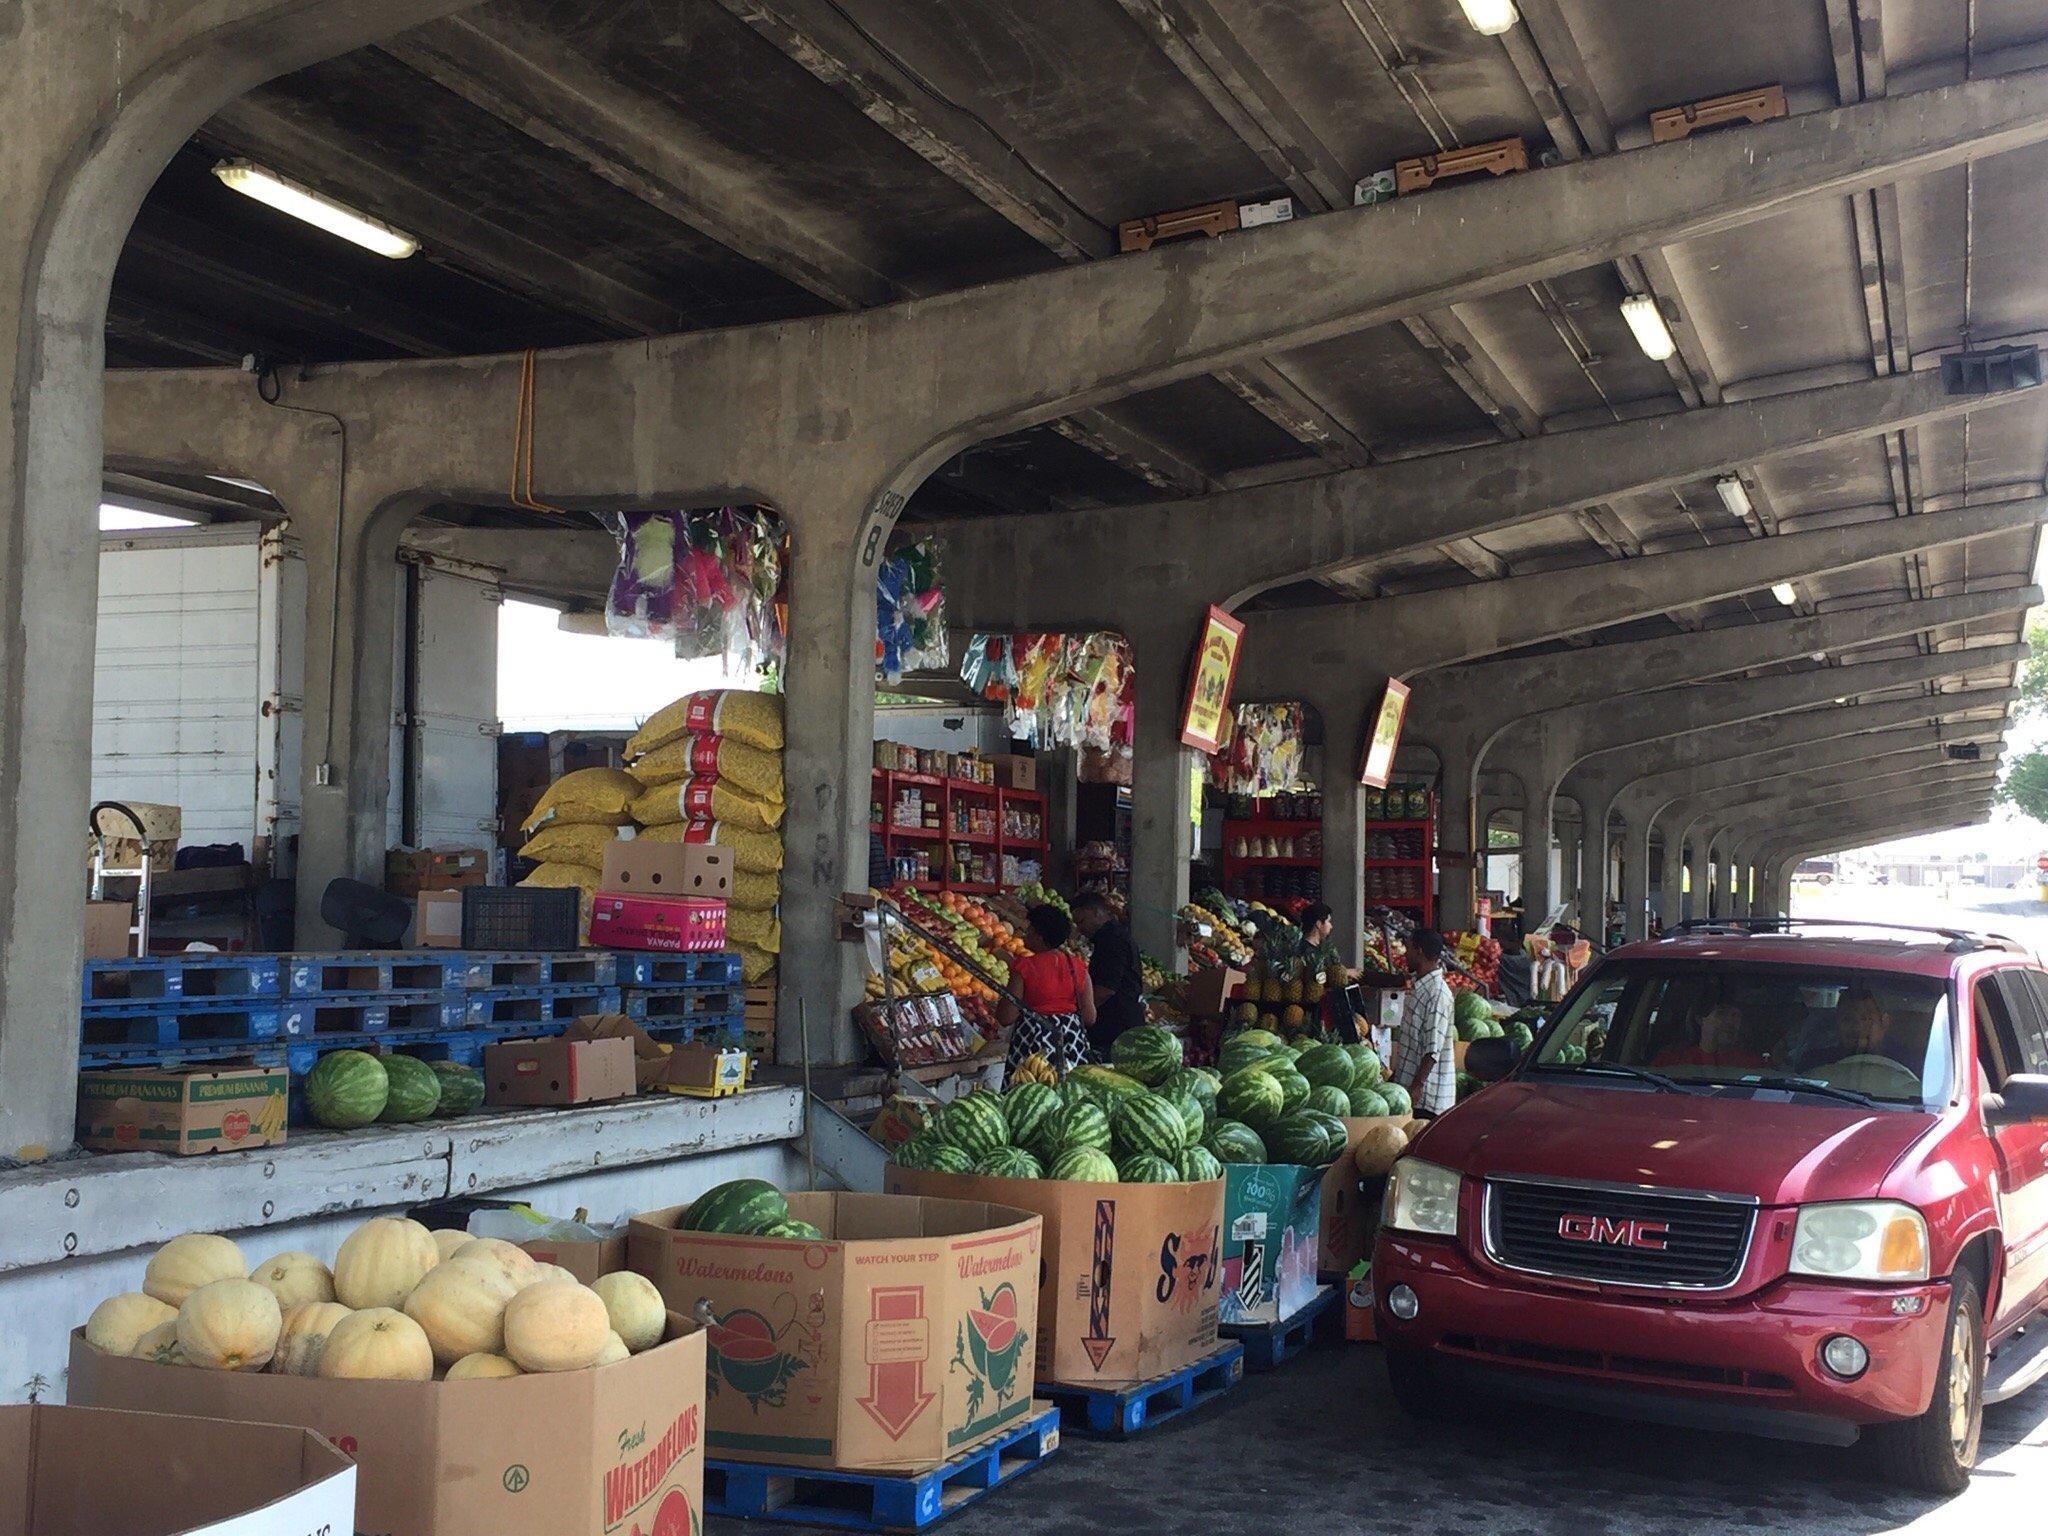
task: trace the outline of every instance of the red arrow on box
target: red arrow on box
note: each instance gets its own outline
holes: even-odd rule
[[[870,1386],[868,1395],[859,1399],[860,1404],[892,1439],[900,1439],[936,1396],[923,1390],[923,1370],[929,1355],[929,1332],[924,1315],[924,1290],[922,1286],[876,1288],[871,1294],[871,1319],[867,1327]]]

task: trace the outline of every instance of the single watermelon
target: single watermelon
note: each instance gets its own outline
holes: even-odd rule
[[[431,1064],[440,1084],[440,1100],[434,1113],[436,1117],[447,1118],[473,1113],[481,1106],[486,1091],[482,1075],[473,1068],[448,1061],[438,1061]]]
[[[931,1166],[931,1155],[936,1148],[944,1145],[933,1132],[925,1131],[917,1134],[899,1145],[891,1152],[889,1160],[897,1166],[912,1169],[925,1169]]]
[[[818,1241],[823,1239],[823,1233],[813,1224],[798,1219],[789,1219],[769,1224],[754,1235],[769,1238],[795,1240]]]
[[[1249,1066],[1227,1076],[1218,1094],[1218,1115],[1224,1119],[1240,1121],[1255,1129],[1278,1120],[1284,1111],[1284,1094],[1280,1083],[1259,1066]]]
[[[1357,1068],[1342,1046],[1335,1044],[1318,1044],[1303,1053],[1297,1064],[1299,1072],[1313,1088],[1330,1087],[1348,1095],[1357,1080]]]
[[[1283,1099],[1283,1115],[1293,1114],[1306,1105],[1311,1088],[1309,1082],[1297,1071],[1284,1069],[1270,1074],[1281,1088]]]
[[[1327,1139],[1321,1126],[1305,1115],[1297,1114],[1280,1119],[1264,1130],[1263,1137],[1270,1160],[1275,1163],[1315,1166],[1327,1161]]]
[[[1187,1129],[1179,1108],[1161,1097],[1149,1092],[1121,1102],[1111,1118],[1113,1144],[1127,1158],[1142,1154],[1150,1154],[1168,1160],[1175,1158],[1187,1141]]]
[[[1181,1040],[1169,1030],[1160,1025],[1142,1025],[1123,1031],[1111,1045],[1111,1062],[1116,1070],[1144,1085],[1155,1087],[1183,1065],[1183,1049]]]
[[[1398,1083],[1384,1082],[1376,1087],[1376,1091],[1387,1106],[1386,1113],[1393,1116],[1406,1116],[1414,1113],[1412,1103],[1408,1090]]]
[[[1302,1111],[1303,1115],[1321,1128],[1325,1139],[1325,1161],[1336,1158],[1344,1151],[1349,1141],[1349,1132],[1340,1116],[1310,1108]]]
[[[947,1143],[939,1142],[934,1144],[927,1160],[921,1166],[928,1171],[959,1175],[971,1174],[974,1170],[974,1161],[962,1149]]]
[[[1221,1119],[1209,1130],[1204,1146],[1223,1164],[1239,1163],[1250,1164],[1264,1163],[1267,1159],[1263,1139],[1250,1126],[1235,1120]]]
[[[1185,1182],[1205,1182],[1223,1177],[1222,1164],[1215,1154],[1203,1146],[1193,1146],[1183,1150],[1179,1157],[1178,1164],[1181,1180]]]
[[[1245,1067],[1271,1060],[1288,1061],[1283,1047],[1265,1044],[1264,1040],[1273,1038],[1264,1031],[1247,1031],[1234,1038],[1224,1042],[1219,1054],[1219,1066],[1224,1080]],[[1259,1036],[1264,1038],[1256,1041],[1250,1036]]]
[[[1486,1037],[1480,1032],[1492,1023],[1492,1011],[1485,998],[1476,992],[1460,991],[1454,995],[1453,1014],[1453,1025],[1458,1038],[1466,1041]]]
[[[1015,1179],[1037,1179],[1043,1176],[1043,1169],[1038,1159],[1021,1147],[1006,1146],[995,1150],[975,1162],[973,1171],[980,1176]]]
[[[1308,1110],[1315,1111],[1341,1118],[1351,1114],[1350,1095],[1343,1090],[1334,1086],[1325,1085],[1312,1087],[1306,1106]]]
[[[1145,1085],[1119,1071],[1099,1065],[1087,1064],[1073,1068],[1065,1081],[1078,1084],[1097,1098],[1105,1107],[1119,1099],[1126,1098],[1145,1091]]]
[[[417,1058],[403,1055],[394,1055],[385,1059],[388,1086],[386,1105],[378,1117],[381,1122],[410,1123],[431,1118],[440,1101],[440,1080],[429,1064]]]
[[[1098,1183],[1118,1183],[1118,1168],[1105,1151],[1090,1147],[1075,1147],[1062,1152],[1048,1168],[1045,1177],[1051,1180]]]
[[[1156,1090],[1164,1096],[1174,1099],[1193,1098],[1203,1109],[1206,1121],[1213,1120],[1219,1081],[1213,1074],[1201,1069],[1183,1068],[1168,1075]]]
[[[322,1055],[304,1079],[304,1097],[309,1115],[319,1125],[337,1129],[354,1129],[369,1125],[379,1118],[387,1103],[389,1088],[388,1068],[381,1059],[359,1050],[344,1049]]]
[[[1359,1087],[1349,1097],[1350,1108],[1347,1115],[1352,1118],[1377,1118],[1386,1116],[1390,1113],[1385,1098],[1373,1087]]]
[[[1256,1046],[1270,1053],[1285,1050],[1286,1043],[1281,1036],[1271,1031],[1257,1028],[1240,1031],[1225,1041],[1226,1046],[1233,1043],[1247,1047]]]
[[[1181,1181],[1179,1170],[1175,1162],[1151,1153],[1140,1153],[1127,1158],[1117,1169],[1119,1182],[1153,1184],[1177,1183]]]
[[[1347,1044],[1343,1048],[1352,1061],[1356,1070],[1354,1086],[1368,1087],[1378,1083],[1383,1078],[1383,1067],[1377,1054],[1368,1044]]]
[[[1504,1034],[1517,1053],[1526,1053],[1533,1044],[1533,1032],[1527,1024],[1519,1021],[1511,1021],[1505,1026]]]
[[[965,1152],[971,1160],[978,1160],[1009,1142],[1008,1126],[1001,1099],[994,1094],[975,1092],[953,1102],[940,1112],[939,1131],[941,1139]]]
[[[1080,1149],[1107,1151],[1111,1144],[1111,1130],[1108,1118],[1099,1106],[1086,1102],[1067,1105],[1049,1117],[1042,1131],[1041,1161],[1055,1161],[1060,1153]]]
[[[1011,1145],[1029,1148],[1034,1145],[1044,1124],[1060,1107],[1060,1099],[1055,1089],[1043,1083],[1027,1082],[1013,1087],[1003,1097],[1003,1108]]]
[[[1173,1097],[1161,1094],[1179,1110],[1184,1125],[1183,1146],[1197,1145],[1206,1130],[1212,1114],[1192,1095]]]
[[[786,1200],[773,1184],[757,1178],[743,1178],[713,1186],[691,1204],[678,1224],[679,1230],[731,1234],[752,1234],[790,1218]]]

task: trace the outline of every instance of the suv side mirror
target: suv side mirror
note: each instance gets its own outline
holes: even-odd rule
[[[1507,1076],[1517,1064],[1520,1055],[1506,1038],[1489,1038],[1472,1041],[1468,1048],[1463,1070],[1472,1077],[1487,1082],[1499,1081]],[[2043,1079],[2044,1088],[2048,1088],[2048,1079]]]
[[[1982,1107],[1987,1123],[1995,1128],[2002,1125],[2048,1122],[2048,1075],[2016,1074],[2007,1079],[2002,1092],[1983,1096]]]

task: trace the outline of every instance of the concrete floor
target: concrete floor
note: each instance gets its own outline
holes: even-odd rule
[[[1389,1398],[1375,1347],[1322,1342],[1275,1373],[1249,1377],[1234,1393],[1173,1424],[1122,1444],[1068,1437],[1052,1462],[944,1524],[949,1536],[1039,1536],[1203,1530],[1221,1533],[1286,1532],[1293,1536],[1525,1536],[1712,1536],[1716,1533],[1796,1532],[1803,1536],[1873,1536],[1880,1532],[1996,1532],[2036,1523],[2048,1486],[2048,1387],[1988,1413],[1985,1462],[1968,1492],[1946,1504],[1886,1488],[1862,1449],[1839,1451],[1563,1415],[1524,1420],[1507,1411],[1479,1411],[1467,1425],[1429,1428],[1405,1419]],[[711,1519],[709,1536],[730,1536],[742,1522]]]

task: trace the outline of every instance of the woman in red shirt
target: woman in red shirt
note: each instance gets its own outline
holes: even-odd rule
[[[1073,928],[1067,914],[1048,904],[1036,906],[1028,911],[1025,941],[1029,952],[1011,965],[1011,990],[1022,999],[1022,1006],[1007,996],[998,1005],[998,1019],[1012,1030],[1006,1060],[1010,1071],[1031,1054],[1040,1053],[1061,1078],[1087,1056],[1087,1028],[1095,1023],[1096,1009],[1085,961],[1063,948]]]

